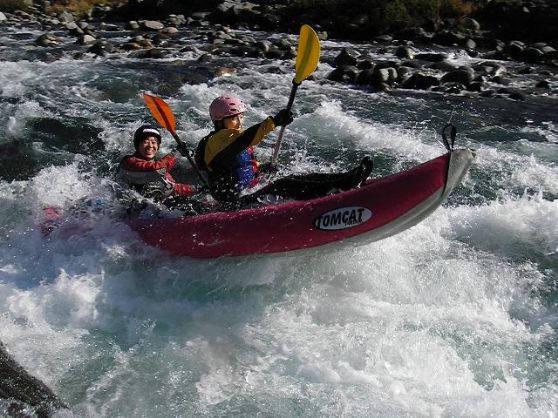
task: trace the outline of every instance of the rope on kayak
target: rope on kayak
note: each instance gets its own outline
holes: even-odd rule
[[[452,152],[454,150],[454,146],[456,134],[457,131],[455,126],[451,123],[447,123],[443,128],[441,133],[444,145],[448,151],[448,152]],[[447,138],[446,132],[449,128],[450,130],[449,135],[451,142],[451,144],[448,140],[448,136]]]

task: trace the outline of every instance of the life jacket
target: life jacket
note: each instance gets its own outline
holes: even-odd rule
[[[208,138],[212,135],[210,134],[200,140],[196,148],[194,158],[196,165],[200,170],[205,171],[209,171],[207,166],[205,162],[205,150]]]
[[[254,186],[257,184],[258,168],[259,164],[255,158],[253,147],[250,147],[239,154],[238,155],[233,168],[239,191]]]
[[[199,169],[208,172],[209,179],[216,185],[225,183],[228,188],[232,187],[238,191],[255,186],[257,182],[259,162],[256,160],[253,147],[249,147],[235,156],[228,167],[221,167],[214,169],[209,168],[205,161],[205,151],[207,142],[213,133],[203,138],[197,145],[195,153],[195,162]]]
[[[123,162],[130,156],[125,156],[120,162],[116,178],[117,182],[125,184],[143,196],[157,200],[163,200],[171,195],[174,187],[171,181],[166,178],[167,172],[164,168],[158,170],[146,171],[137,171],[125,169],[123,166]]]

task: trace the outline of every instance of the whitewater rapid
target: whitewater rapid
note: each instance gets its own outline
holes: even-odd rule
[[[5,133],[0,144],[11,149],[0,178],[0,340],[21,365],[52,388],[70,407],[75,416],[99,417],[238,416],[464,416],[557,416],[558,398],[556,335],[557,322],[558,180],[555,113],[503,99],[472,100],[424,94],[410,96],[371,93],[322,81],[329,66],[319,67],[317,80],[304,81],[295,100],[296,119],[286,132],[280,159],[282,172],[336,171],[368,154],[375,156],[375,177],[399,171],[444,153],[438,132],[449,119],[458,127],[457,145],[476,149],[477,159],[463,182],[442,208],[410,230],[376,243],[340,249],[324,248],[273,256],[204,260],[171,257],[144,244],[123,222],[99,211],[78,235],[57,231],[46,238],[37,227],[45,206],[68,208],[83,198],[104,199],[119,158],[131,150],[131,134],[141,123],[152,120],[139,95],[143,90],[158,93],[163,77],[126,59],[105,60],[86,58],[79,60],[65,58],[49,63],[13,59],[0,65],[0,125]],[[254,62],[236,74],[195,85],[173,85],[174,93],[164,97],[177,115],[178,133],[191,147],[211,129],[205,109],[213,98],[225,91],[241,95],[248,105],[246,124],[254,123],[285,106],[290,88],[292,62]],[[261,160],[270,159],[273,137],[258,150]],[[171,136],[165,135],[162,153],[174,148]],[[329,40],[324,48],[343,46]],[[196,181],[191,169],[183,177]]]

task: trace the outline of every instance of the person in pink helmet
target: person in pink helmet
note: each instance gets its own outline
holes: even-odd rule
[[[293,122],[293,113],[287,109],[280,110],[276,115],[268,117],[261,122],[243,130],[244,114],[246,106],[240,98],[232,95],[222,95],[213,100],[209,108],[209,113],[215,129],[198,143],[195,157],[198,168],[207,174],[212,195],[220,202],[231,208],[235,208],[243,204],[253,203],[265,195],[274,195],[286,198],[303,199],[324,195],[332,189],[348,190],[362,183],[368,176],[372,168],[372,160],[367,156],[358,168],[345,173],[320,173],[285,177],[267,185],[258,191],[241,197],[241,192],[248,191],[259,183],[262,167],[254,155],[254,148],[272,131],[279,126],[285,126]]]

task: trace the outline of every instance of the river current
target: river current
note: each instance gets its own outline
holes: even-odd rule
[[[458,128],[456,146],[475,148],[477,157],[463,182],[444,205],[423,222],[394,237],[359,247],[319,248],[285,255],[201,260],[172,257],[145,245],[125,224],[108,215],[98,215],[88,230],[76,235],[53,234],[46,238],[36,227],[45,206],[68,208],[83,198],[101,201],[120,157],[132,151],[131,135],[144,122],[154,123],[140,96],[147,90],[165,99],[176,114],[178,135],[192,147],[212,128],[206,111],[212,99],[226,91],[241,96],[248,105],[245,122],[249,126],[286,106],[295,62],[219,56],[221,64],[238,68],[236,73],[196,84],[183,81],[182,72],[197,58],[186,52],[180,59],[135,59],[125,56],[44,59],[44,52],[28,45],[40,32],[23,28],[0,33],[0,151],[0,340],[21,365],[52,388],[78,417],[311,416],[551,417],[558,415],[558,113],[555,98],[545,97],[518,102],[507,99],[406,92],[376,93],[324,80],[333,67],[326,62],[348,43],[323,41],[322,61],[313,79],[302,82],[295,100],[295,121],[287,128],[280,157],[282,172],[341,171],[369,153],[375,159],[374,177],[407,169],[443,153],[439,132],[449,120]],[[275,133],[256,151],[262,161],[270,159]],[[180,162],[186,181],[197,181],[185,160]],[[174,149],[173,138],[166,132],[161,151]],[[182,34],[184,44],[195,43],[193,36]],[[455,62],[471,59],[455,53]],[[252,33],[255,37],[288,36]]]

